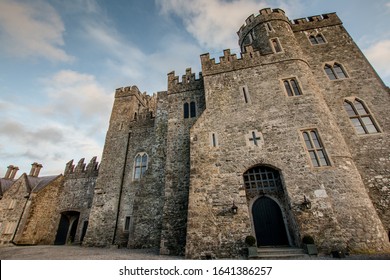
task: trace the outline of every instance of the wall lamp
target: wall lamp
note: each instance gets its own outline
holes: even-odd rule
[[[304,194],[304,200],[301,204],[302,208],[305,209],[311,209],[311,203],[309,199],[308,200]]]
[[[233,206],[232,204],[231,210],[232,214],[237,214],[238,210],[238,208],[235,204],[233,200]]]

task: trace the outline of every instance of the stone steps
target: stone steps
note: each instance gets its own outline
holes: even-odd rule
[[[300,248],[290,247],[273,247],[269,246],[271,247],[261,247],[257,248],[257,256],[251,256],[248,258],[253,259],[267,259],[274,260],[281,259],[279,260],[288,259],[302,259],[310,257],[306,254],[305,254],[304,250]]]

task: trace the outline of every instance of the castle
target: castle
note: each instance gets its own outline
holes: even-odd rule
[[[309,235],[313,237],[320,253],[328,253],[334,250],[347,250],[351,252],[372,252],[389,251],[390,213],[390,90],[381,80],[345,29],[337,15],[333,13],[290,21],[282,10],[266,8],[248,17],[238,32],[241,57],[226,50],[218,62],[208,54],[200,55],[202,71],[198,76],[188,68],[180,80],[173,72],[169,73],[167,90],[149,96],[134,86],[117,89],[100,166],[94,157],[87,166],[82,158],[75,166],[71,160],[66,166],[64,175],[39,177],[40,164],[34,163],[30,175],[24,174],[15,181],[16,167],[10,165],[5,177],[0,180],[2,191],[1,233],[0,242],[20,244],[52,244],[81,243],[85,246],[119,246],[133,248],[159,248],[161,254],[185,255],[189,259],[214,258],[237,258],[243,254],[245,237],[249,235],[256,237],[258,247],[269,246],[302,247],[302,236]]]

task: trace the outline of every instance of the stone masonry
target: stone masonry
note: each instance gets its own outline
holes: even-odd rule
[[[100,167],[94,157],[87,166],[82,158],[75,167],[70,160],[62,176],[36,179],[38,171],[14,180],[17,168],[11,165],[1,182],[3,213],[1,217],[2,232],[1,241],[28,244],[51,244],[80,243],[86,246],[144,248],[159,248],[160,254],[183,255],[188,259],[239,258],[246,254],[245,238],[250,235],[255,236],[258,247],[268,246],[302,248],[304,235],[312,236],[321,255],[339,249],[355,253],[390,252],[390,92],[354,42],[335,13],[290,20],[281,9],[267,8],[249,16],[237,32],[241,54],[234,54],[225,49],[218,62],[207,53],[200,56],[202,73],[193,73],[189,67],[180,78],[173,71],[168,73],[166,90],[150,95],[143,93],[135,86],[120,88],[116,91]],[[46,182],[33,191],[30,182]]]

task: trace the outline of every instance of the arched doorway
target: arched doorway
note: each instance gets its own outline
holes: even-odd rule
[[[67,241],[73,243],[75,240],[80,212],[74,211],[66,211],[62,213],[61,214],[60,222],[59,224],[54,244],[57,245],[63,245],[67,243]]]
[[[264,196],[256,200],[252,207],[252,211],[253,219],[257,242],[257,246],[273,246],[288,245],[288,240],[284,222],[281,210],[278,204],[272,199],[268,197]]]
[[[251,209],[253,230],[256,236],[258,246],[280,246],[289,245],[289,239],[287,234],[285,221],[281,207],[276,201],[281,202],[281,204],[285,203],[285,196],[279,171],[268,166],[259,165],[249,169],[243,174],[246,191],[247,201],[253,201],[250,205]]]

